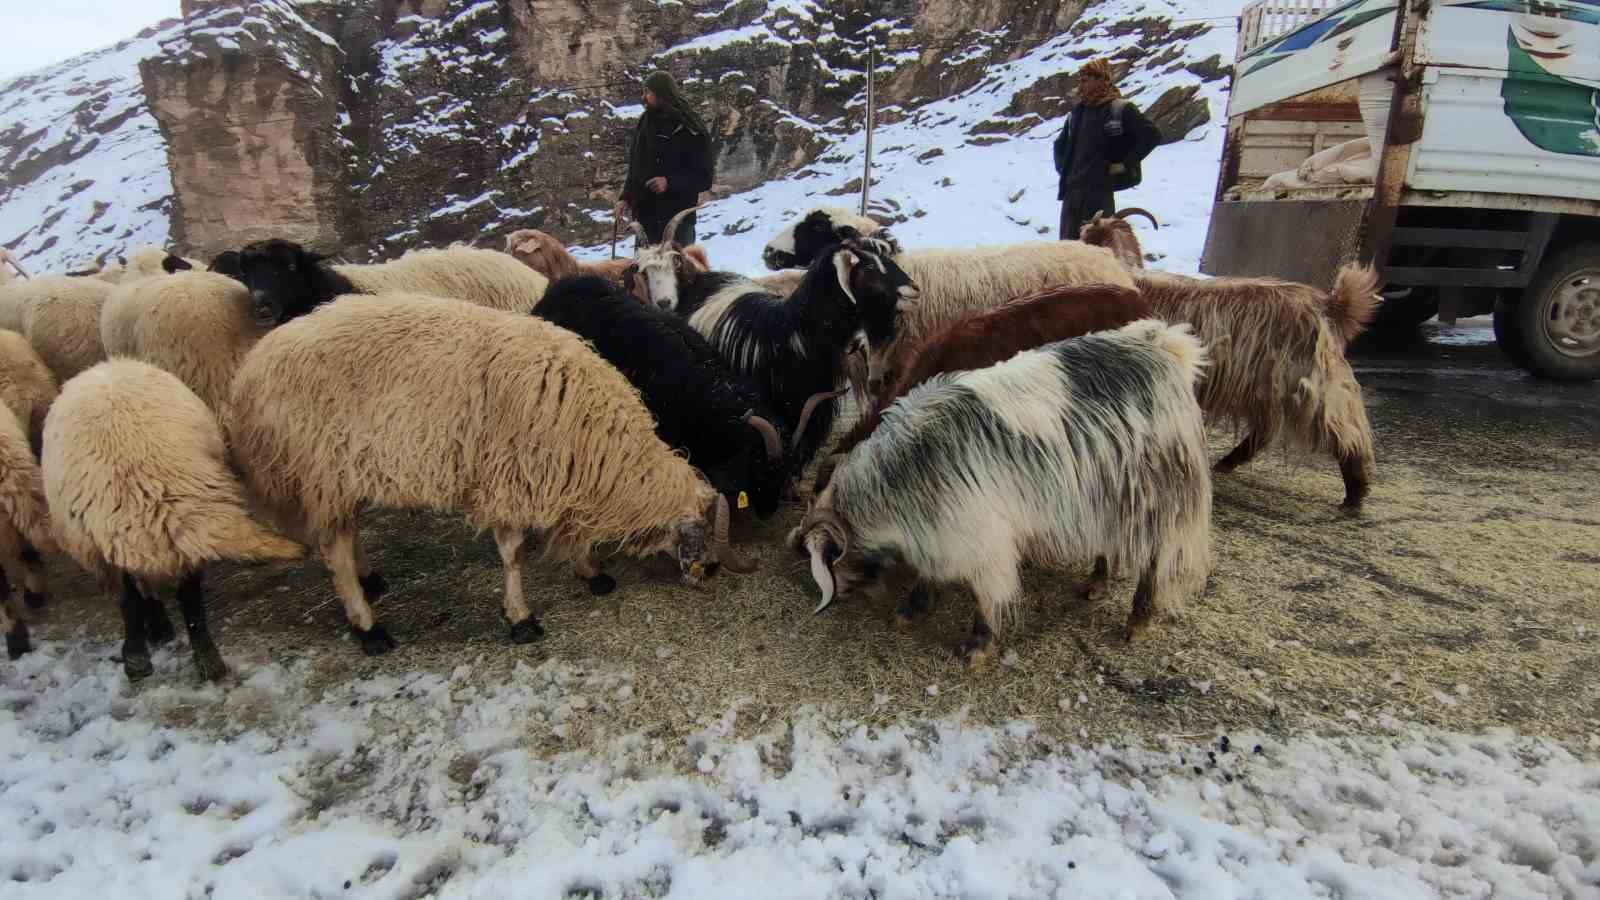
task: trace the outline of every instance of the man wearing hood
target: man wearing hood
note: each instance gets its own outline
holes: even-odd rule
[[[1140,163],[1160,143],[1161,133],[1133,104],[1121,98],[1110,65],[1103,59],[1091,59],[1078,73],[1077,100],[1060,135],[1054,143],[1054,164],[1060,177],[1057,199],[1061,200],[1061,240],[1078,240],[1081,227],[1101,211],[1108,216],[1115,211],[1113,191],[1135,187],[1141,179]]]
[[[657,70],[646,79],[643,100],[645,111],[639,118],[630,145],[628,174],[615,211],[620,220],[631,215],[639,222],[651,242],[660,242],[665,224],[678,212],[696,206],[701,192],[710,190],[714,177],[708,130],[703,120],[684,97],[671,74]],[[673,238],[684,247],[695,242],[695,215],[686,216]]]

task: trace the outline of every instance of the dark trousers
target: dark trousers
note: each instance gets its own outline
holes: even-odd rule
[[[1062,203],[1060,219],[1060,240],[1077,240],[1082,226],[1092,220],[1097,213],[1109,216],[1115,211],[1113,193],[1109,190],[1090,190],[1088,191],[1071,191]]]
[[[650,242],[657,243],[661,241],[663,230],[676,211],[663,214],[641,211],[638,220],[643,227]],[[676,231],[675,240],[681,246],[688,246],[694,243],[696,238],[695,230],[697,214],[690,214],[681,221]]]

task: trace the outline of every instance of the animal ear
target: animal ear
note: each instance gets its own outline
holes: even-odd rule
[[[853,304],[857,302],[852,286],[853,275],[860,261],[856,253],[847,249],[840,249],[835,255],[833,261],[837,274],[840,287]]]
[[[527,239],[514,245],[511,249],[513,252],[531,254],[537,252],[540,248],[538,241],[531,239]]]
[[[861,237],[859,230],[853,226],[847,225],[842,225],[837,230],[836,235],[842,240],[847,240]]]
[[[169,254],[162,260],[162,268],[165,273],[169,274],[173,274],[178,271],[189,270],[193,268],[189,262],[181,257],[175,255]]]
[[[684,255],[691,259],[703,270],[709,270],[709,260],[705,249],[702,245],[696,244],[683,249]]]

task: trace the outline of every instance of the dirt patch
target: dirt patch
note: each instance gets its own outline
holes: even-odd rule
[[[734,538],[761,560],[761,571],[745,578],[721,576],[701,591],[680,585],[669,560],[608,562],[620,586],[610,597],[592,598],[566,567],[532,562],[525,582],[549,635],[534,646],[512,646],[501,616],[501,573],[493,542],[448,516],[380,510],[365,520],[367,547],[392,587],[376,609],[401,646],[385,657],[364,658],[349,637],[326,575],[317,564],[260,568],[218,567],[208,578],[217,637],[227,656],[247,672],[251,659],[304,659],[310,686],[420,669],[445,674],[467,662],[475,679],[510,678],[518,661],[535,665],[548,657],[633,672],[634,703],[575,713],[559,735],[547,724],[529,724],[529,742],[567,749],[637,732],[673,746],[737,704],[739,730],[758,731],[808,705],[825,705],[868,727],[965,711],[976,721],[1030,720],[1054,736],[1094,739],[1256,727],[1271,731],[1335,720],[1357,723],[1385,714],[1462,731],[1512,723],[1529,732],[1565,737],[1600,732],[1600,570],[1593,562],[1595,532],[1585,515],[1600,468],[1594,454],[1531,446],[1518,467],[1479,466],[1470,434],[1424,457],[1413,433],[1397,428],[1379,440],[1409,447],[1402,461],[1385,461],[1365,514],[1349,519],[1334,507],[1342,493],[1335,468],[1324,459],[1293,467],[1276,455],[1216,481],[1214,574],[1206,594],[1192,601],[1184,617],[1129,645],[1120,638],[1133,587],[1126,576],[1098,603],[1079,599],[1086,569],[1028,573],[1020,621],[1002,635],[1001,661],[983,673],[967,674],[951,652],[974,614],[971,598],[946,591],[923,624],[908,630],[893,625],[891,606],[844,602],[815,617],[808,569],[781,545],[804,509],[790,504],[768,523],[740,522]],[[59,560],[52,569],[57,600],[34,619],[44,641],[118,634],[115,608]],[[324,790],[335,797],[346,785],[331,781]]]

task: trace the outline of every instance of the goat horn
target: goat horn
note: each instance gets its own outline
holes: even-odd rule
[[[748,412],[743,420],[759,433],[763,440],[769,460],[777,463],[783,459],[783,451],[781,439],[775,427],[766,419]]]
[[[681,211],[669,219],[662,233],[662,245],[668,245],[677,246],[675,239],[677,229],[682,220],[700,210],[704,204],[698,204],[690,208]]]
[[[863,411],[867,408],[871,399],[868,389],[868,362],[865,350],[857,347],[846,356],[846,374],[852,390]]]
[[[1128,207],[1114,213],[1114,217],[1124,219],[1130,216],[1136,215],[1146,217],[1155,229],[1159,230],[1160,226],[1153,214],[1141,208],[1133,207]]]
[[[793,443],[794,447],[798,447],[810,419],[818,405],[825,401],[835,399],[846,392],[842,389],[829,392],[822,392],[811,395],[805,402],[802,408],[794,434]]]
[[[9,263],[23,278],[31,280],[31,276],[24,268],[16,258],[7,258]]]
[[[805,542],[809,550],[811,575],[823,594],[819,604],[814,608],[813,613],[818,614],[827,608],[835,598],[836,586],[831,569],[823,558],[822,542],[814,531]]]
[[[713,507],[713,551],[719,561],[731,571],[740,574],[747,574],[755,571],[759,567],[755,561],[741,555],[732,548],[729,537],[730,510],[726,497],[719,494]]]

